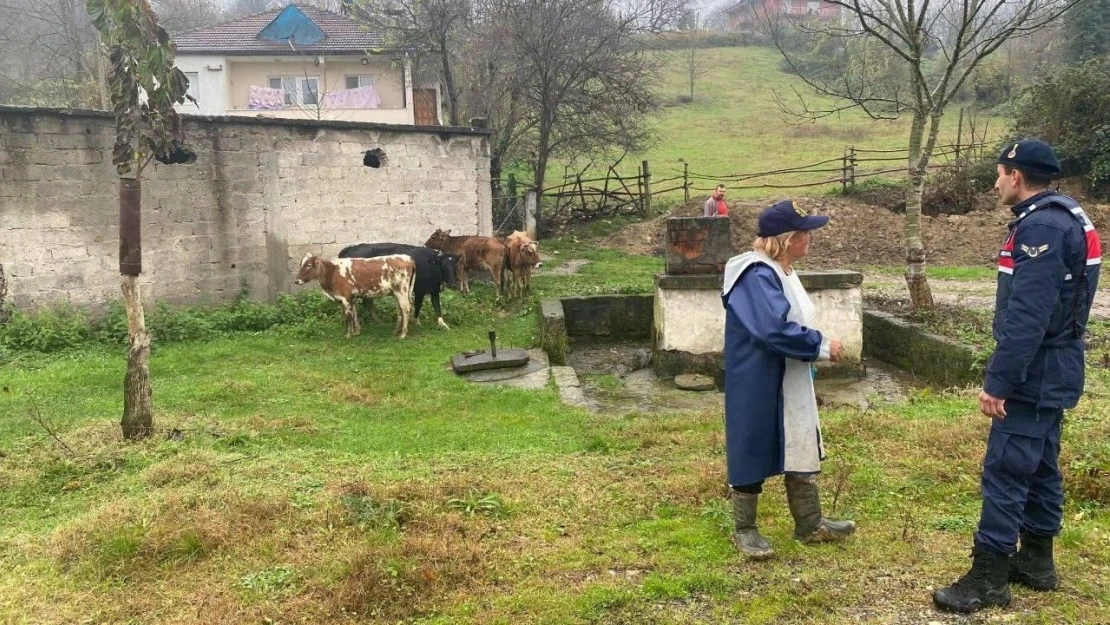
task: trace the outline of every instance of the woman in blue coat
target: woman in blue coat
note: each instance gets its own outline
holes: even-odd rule
[[[725,337],[726,453],[735,524],[734,541],[741,553],[758,560],[774,555],[770,545],[757,529],[757,504],[764,480],[783,473],[790,510],[795,522],[795,538],[807,543],[842,539],[854,533],[855,523],[831,521],[822,516],[816,479],[824,454],[810,363],[819,360],[841,360],[844,346],[810,327],[814,317],[814,307],[791,264],[807,255],[812,231],[826,225],[829,217],[805,215],[786,199],[761,213],[753,251],[732,258],[726,266],[722,295],[726,313]]]

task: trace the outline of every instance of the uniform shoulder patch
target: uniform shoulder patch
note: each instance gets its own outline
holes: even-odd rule
[[[1040,254],[1049,250],[1049,245],[1046,244],[1038,246],[1030,246],[1023,243],[1020,247],[1025,254],[1031,258],[1035,258],[1040,255]]]

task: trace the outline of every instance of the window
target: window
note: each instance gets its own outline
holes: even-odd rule
[[[319,90],[318,85],[319,79],[315,77],[269,77],[269,87],[273,89],[281,89],[284,93],[284,100],[286,105],[314,106],[318,104],[318,96]]]
[[[187,95],[199,103],[199,72],[183,72],[188,81]]]
[[[351,89],[372,86],[375,84],[373,75],[346,75],[345,80],[345,89]]]

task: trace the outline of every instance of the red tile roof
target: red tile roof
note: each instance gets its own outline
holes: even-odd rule
[[[312,45],[298,46],[294,51],[288,43],[263,40],[258,38],[258,34],[286,8],[282,7],[247,16],[225,23],[176,34],[173,38],[178,54],[260,54],[264,55],[312,53],[363,53],[368,50],[384,48],[385,44],[384,33],[371,32],[349,17],[310,6],[294,4],[326,34],[325,39]]]

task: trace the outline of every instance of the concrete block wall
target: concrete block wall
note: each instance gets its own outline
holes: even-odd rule
[[[245,290],[252,298],[265,299],[292,290],[292,276],[305,252],[335,255],[345,244],[382,241],[422,244],[437,227],[461,234],[492,233],[488,135],[480,130],[354,123],[206,117],[186,117],[186,144],[198,154],[196,164],[167,166],[154,163],[143,174],[143,292],[146,299],[193,303],[229,300]],[[8,274],[9,300],[20,310],[63,302],[94,309],[119,298],[118,251],[118,178],[110,161],[114,122],[108,113],[0,107],[0,260]],[[379,168],[363,166],[364,153],[375,148],[385,153]]]
[[[720,295],[723,277],[718,275],[657,275],[654,302],[654,353],[656,370],[668,375],[685,372],[693,372],[714,375],[720,369],[724,347],[725,312]],[[859,368],[863,350],[862,274],[848,271],[799,271],[799,277],[815,305],[817,316],[813,326],[828,336],[841,340],[845,347],[846,360],[842,363],[819,363],[819,367],[849,374]]]

